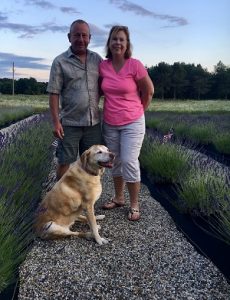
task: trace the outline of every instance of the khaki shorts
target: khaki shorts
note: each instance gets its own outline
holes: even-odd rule
[[[90,147],[95,144],[102,144],[101,123],[93,126],[83,126],[79,127],[69,126],[63,126],[64,136],[63,140],[58,139],[58,145],[56,151],[56,155],[58,159],[58,164],[70,164],[76,161],[78,157],[78,153],[80,155],[86,150]]]

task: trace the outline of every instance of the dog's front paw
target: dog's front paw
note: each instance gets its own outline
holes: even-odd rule
[[[96,238],[96,242],[100,245],[107,244],[108,242],[108,240],[104,238],[101,238],[101,237],[97,239]]]
[[[96,216],[96,220],[101,220],[105,218],[105,215],[96,215],[95,218]]]

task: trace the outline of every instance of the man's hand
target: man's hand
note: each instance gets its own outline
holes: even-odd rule
[[[54,126],[53,135],[58,138],[63,139],[64,135],[64,131],[62,126],[60,122],[56,123]]]

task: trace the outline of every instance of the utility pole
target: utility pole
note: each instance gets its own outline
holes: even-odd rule
[[[14,67],[14,63],[13,61],[13,66],[12,70],[13,72],[12,85],[12,95],[14,95],[14,75],[15,71]]]

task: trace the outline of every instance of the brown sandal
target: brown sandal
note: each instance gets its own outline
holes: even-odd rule
[[[131,221],[138,221],[140,218],[140,214],[139,210],[134,208],[130,208],[130,210],[128,216],[128,220]]]
[[[106,203],[102,206],[103,209],[107,209],[108,210],[120,207],[122,207],[126,204],[122,203],[119,203],[114,201],[114,199],[112,199],[112,200]]]

